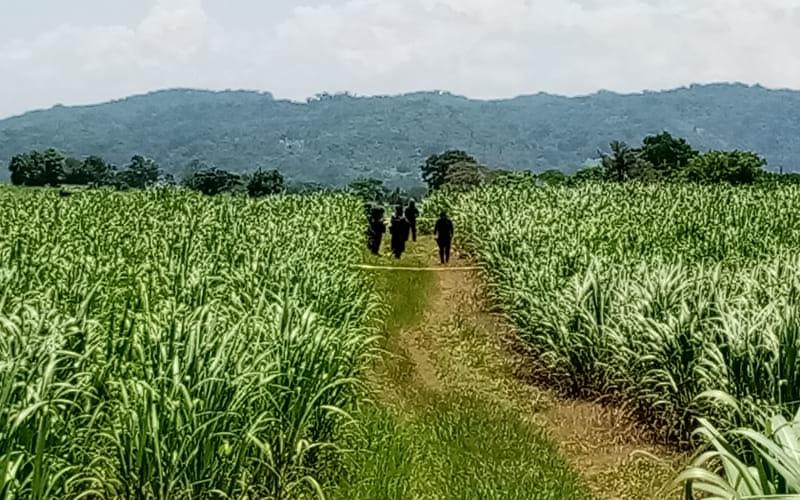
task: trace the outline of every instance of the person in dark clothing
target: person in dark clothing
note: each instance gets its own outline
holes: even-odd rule
[[[415,202],[412,198],[409,203],[405,210],[405,217],[410,227],[412,239],[413,243],[417,241],[417,219],[420,213],[415,204]]]
[[[401,255],[405,250],[406,243],[409,237],[410,225],[403,215],[403,206],[398,205],[395,213],[391,220],[390,232],[391,234],[391,245],[393,253],[396,259],[400,259]]]
[[[372,254],[379,255],[382,238],[386,231],[386,227],[384,221],[384,212],[382,208],[378,207],[373,207],[371,210],[370,217],[368,223],[368,246]]]
[[[454,232],[454,226],[451,220],[447,216],[445,212],[441,212],[440,216],[436,223],[434,232],[438,245],[441,264],[449,263],[451,245]]]

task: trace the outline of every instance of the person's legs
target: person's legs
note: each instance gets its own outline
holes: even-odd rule
[[[440,262],[441,264],[445,264],[445,245],[441,242],[437,242],[439,251]]]
[[[451,247],[451,242],[447,241],[445,247],[445,262],[448,263],[449,263]]]
[[[417,240],[417,226],[416,221],[412,223],[411,222],[412,240],[414,242],[418,241]]]

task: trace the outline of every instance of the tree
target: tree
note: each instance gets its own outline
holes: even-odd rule
[[[452,166],[463,163],[478,165],[478,162],[464,151],[451,150],[438,155],[434,154],[427,159],[425,164],[421,168],[423,180],[428,184],[430,190],[436,190],[442,187],[447,181],[447,175]]]
[[[72,158],[67,159],[65,165],[65,183],[76,185],[104,185],[109,183],[113,173],[112,167],[101,158],[97,156],[90,156],[82,161]]]
[[[383,181],[378,179],[372,178],[360,177],[351,182],[348,186],[348,190],[354,195],[359,197],[365,202],[383,203],[388,193],[388,189],[384,185]]]
[[[655,173],[655,176],[662,179],[673,175],[685,167],[691,159],[697,156],[698,152],[691,147],[685,139],[681,138],[675,138],[666,131],[660,134],[648,136],[644,138],[642,147],[639,152],[639,156],[650,164]]]
[[[82,161],[76,158],[72,157],[65,158],[64,169],[64,183],[70,185],[78,185],[84,183],[78,182],[83,163]]]
[[[160,171],[157,164],[152,160],[138,155],[132,157],[130,164],[122,171],[117,174],[117,180],[127,187],[143,189],[154,184],[158,181],[160,175]]]
[[[446,185],[454,187],[458,189],[467,189],[481,186],[491,182],[495,175],[494,171],[486,167],[477,164],[473,162],[462,161],[452,164],[447,171],[445,178]]]
[[[209,168],[192,173],[190,177],[184,180],[184,185],[190,189],[197,191],[210,196],[232,191],[240,184],[241,180],[240,176],[217,168]]]
[[[9,169],[11,173],[11,180],[14,185],[21,185],[25,186],[38,185],[39,180],[42,176],[40,169],[42,164],[38,159],[39,153],[33,150],[32,152],[15,155],[11,160],[9,164]]]
[[[16,185],[33,186],[57,186],[64,180],[64,172],[65,158],[57,151],[51,148],[43,153],[36,151],[31,152],[14,156],[9,164],[12,183]]]
[[[265,171],[260,169],[254,173],[247,185],[247,190],[250,197],[260,197],[270,195],[278,194],[284,191],[284,178],[278,170]]]
[[[643,163],[636,152],[630,148],[623,142],[617,141],[610,142],[611,156],[601,152],[603,170],[606,178],[618,182],[623,182],[631,179],[640,174],[643,169]]]
[[[691,182],[708,183],[750,184],[757,180],[764,172],[767,161],[756,154],[751,152],[735,151],[730,152],[720,151],[710,151],[692,159],[681,173],[682,178]]]
[[[60,185],[64,181],[65,157],[55,149],[50,148],[42,155],[43,167],[43,185],[56,186]]]

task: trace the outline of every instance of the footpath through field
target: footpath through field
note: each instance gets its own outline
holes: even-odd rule
[[[646,442],[621,409],[610,409],[594,403],[565,401],[525,381],[526,361],[508,323],[489,311],[479,274],[468,260],[452,259],[452,272],[409,272],[423,268],[439,269],[434,242],[429,236],[409,245],[409,252],[399,263],[388,257],[370,259],[365,268],[376,273],[391,305],[385,358],[377,365],[372,383],[384,434],[362,471],[367,478],[374,467],[371,479],[350,485],[345,496],[352,498],[430,498],[564,499],[597,498],[663,499],[680,496],[668,491],[682,459]]]

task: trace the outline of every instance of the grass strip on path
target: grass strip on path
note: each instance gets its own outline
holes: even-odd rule
[[[387,271],[377,270],[376,277],[389,305],[386,327],[386,357],[375,367],[375,405],[364,409],[361,419],[365,424],[351,436],[354,451],[338,489],[330,497],[346,499],[580,499],[589,497],[578,476],[561,457],[556,447],[541,430],[510,405],[498,405],[491,395],[495,388],[471,383],[454,383],[441,371],[454,361],[442,362],[449,352],[436,352],[447,344],[436,341],[437,336],[457,336],[468,333],[470,325],[462,325],[454,318],[457,308],[441,302],[441,282],[433,272],[402,272],[395,267],[425,268],[435,262],[435,244],[431,238],[423,238],[417,243],[409,243],[409,252],[400,262],[387,258],[369,258],[368,265],[391,268]]]

